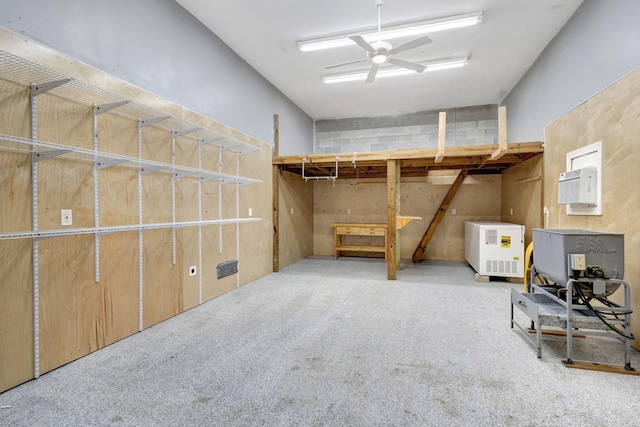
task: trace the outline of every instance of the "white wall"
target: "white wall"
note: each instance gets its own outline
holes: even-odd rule
[[[640,0],[585,0],[570,20],[545,49],[533,65],[502,103],[508,107],[508,142],[542,141],[544,126],[588,99],[614,82],[640,66]]]
[[[76,0],[0,0],[0,25],[23,36],[36,41],[163,97],[269,143],[273,143],[273,114],[280,114],[280,154],[295,154],[313,152],[313,120],[238,56],[204,26],[173,0],[110,0],[98,1]]]

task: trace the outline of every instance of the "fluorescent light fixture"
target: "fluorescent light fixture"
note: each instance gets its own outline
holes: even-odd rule
[[[408,24],[397,25],[383,28],[381,32],[381,39],[385,41],[402,37],[417,36],[452,29],[461,28],[478,24],[482,21],[483,12],[475,12],[473,13],[458,15],[442,18],[416,22]],[[355,35],[360,35],[369,43],[376,41],[378,38],[378,34],[376,30],[370,29],[360,33],[349,33],[336,36],[303,41],[297,43],[300,51],[307,52],[325,49],[347,46],[356,44],[347,37]]]
[[[427,67],[425,71],[435,71],[462,67],[467,64],[469,58],[465,57],[450,60],[422,63]],[[323,76],[323,82],[328,84],[333,83],[356,81],[363,81],[367,79],[368,71],[363,72],[358,72],[338,74]],[[403,68],[391,68],[387,69],[380,69],[376,75],[376,79],[380,78],[404,75],[415,73],[418,74],[415,71]]]

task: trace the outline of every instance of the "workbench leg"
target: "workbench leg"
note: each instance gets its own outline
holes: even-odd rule
[[[337,228],[334,227],[334,259],[337,259],[338,257],[338,249],[340,242],[340,236],[338,235]]]
[[[542,329],[540,325],[537,325],[536,330],[537,354],[537,358],[541,360],[542,346]]]

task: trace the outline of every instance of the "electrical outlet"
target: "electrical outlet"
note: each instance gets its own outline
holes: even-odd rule
[[[351,214],[351,209],[348,208],[347,210],[347,214]]]
[[[510,208],[510,215],[513,216],[513,208]]]
[[[189,276],[195,276],[197,273],[197,269],[195,265],[189,267]]]
[[[290,210],[290,211],[293,216],[294,211],[292,207]]]
[[[251,217],[252,217],[252,208],[248,208],[248,216]]]
[[[73,224],[72,215],[72,210],[68,210],[64,209],[66,210],[61,210],[61,226],[70,226]]]
[[[451,211],[452,215],[456,215],[457,213],[457,211],[454,207]]]

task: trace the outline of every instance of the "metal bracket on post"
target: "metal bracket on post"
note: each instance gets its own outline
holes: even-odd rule
[[[171,118],[171,116],[165,116],[161,117],[148,119],[140,119],[139,122],[139,126],[141,127],[145,127],[162,121],[167,120]]]
[[[70,77],[64,79],[38,84],[31,84],[31,96],[34,97],[47,92],[71,81]]]
[[[172,135],[175,137],[183,136],[184,135],[195,132],[199,131],[202,129],[195,127],[197,128],[193,128],[179,131],[172,131]]]
[[[99,170],[127,162],[127,160],[123,159],[115,159],[113,160],[100,162],[99,160],[97,163],[97,167]]]
[[[94,115],[98,115],[107,112],[111,110],[127,104],[131,102],[127,100],[123,101],[112,103],[100,105],[94,105]]]
[[[34,161],[37,162],[50,159],[70,152],[73,150],[67,149],[60,149],[58,150],[51,150],[40,152],[35,153],[35,157]]]

